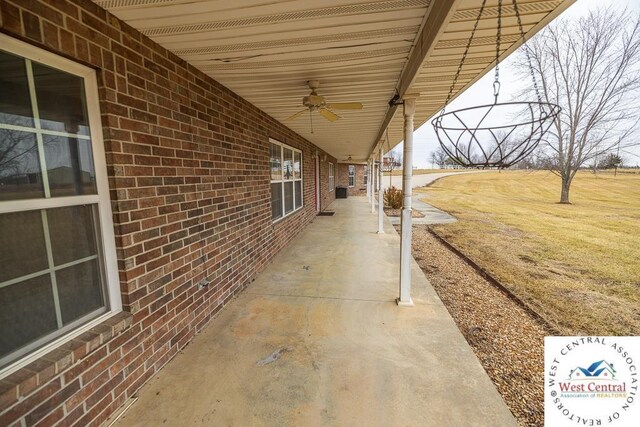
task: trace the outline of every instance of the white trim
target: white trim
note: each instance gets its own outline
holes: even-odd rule
[[[17,360],[13,363],[5,367],[0,369],[0,379],[4,378],[24,367],[67,342],[79,336],[102,323],[120,312],[112,312],[105,313],[81,326],[74,329],[68,333],[63,335],[23,357]],[[105,309],[104,308],[92,312],[67,326],[72,327],[77,323],[82,323],[86,318],[90,318],[95,313]],[[36,342],[32,344],[38,344],[38,340]],[[0,363],[3,363],[2,359],[0,359]]]
[[[333,192],[335,189],[335,167],[334,163],[329,162],[331,163],[328,163],[329,167],[328,183],[329,185],[329,192]]]
[[[97,195],[90,195],[63,197],[43,198],[0,202],[0,213],[5,213],[79,205],[96,205],[96,243],[99,263],[103,270],[105,286],[104,292],[105,306],[58,330],[63,334],[46,343],[47,339],[51,339],[52,333],[24,347],[25,351],[30,353],[17,359],[12,363],[0,369],[0,379],[25,366],[49,351],[78,336],[122,310],[114,231],[109,193],[106,159],[104,148],[97,79],[95,70],[0,33],[0,49],[25,59],[33,108],[37,109],[33,79],[30,61],[34,61],[55,69],[83,78],[85,99],[90,132],[90,136],[67,134],[63,132],[41,130],[36,110],[34,117],[34,129],[22,128],[18,130],[35,133],[39,138],[39,145],[42,141],[42,134],[69,136],[85,140],[90,139],[94,166]],[[0,362],[5,363],[21,351],[17,351]],[[46,169],[43,174],[43,181],[47,178]],[[41,166],[46,168],[41,158]]]
[[[39,132],[41,128],[37,98],[35,87],[35,81],[33,75],[32,62],[29,60],[25,60],[26,72],[27,76],[29,93],[36,137],[41,176],[44,193],[44,198],[50,198],[50,186],[48,178],[48,172],[46,164],[46,159],[44,149],[44,144],[42,134]]]
[[[354,164],[348,164],[348,187],[355,187],[356,181],[356,176],[357,174],[356,169],[356,165]],[[351,184],[351,178],[353,178],[353,184]],[[353,176],[351,173],[352,168],[353,170]]]
[[[51,285],[57,324],[57,330],[59,330],[63,327],[61,307],[60,308],[59,294],[58,290],[55,270],[53,269],[54,265],[53,252],[47,214],[45,210],[40,210],[41,215],[44,235],[45,245]]]
[[[108,177],[100,111],[97,79],[95,71],[89,69],[90,73],[85,77],[84,84],[86,95],[86,105],[92,142],[94,167],[96,179],[96,187],[99,199],[98,208],[98,217],[100,233],[100,240],[96,242],[99,251],[102,255],[104,272],[106,276],[107,294],[108,300],[107,309],[114,313],[122,312],[122,306],[119,275],[118,271],[112,210],[108,182]]]
[[[272,138],[269,138],[269,162],[270,165],[271,154],[271,144],[279,146],[280,150],[281,179],[271,179],[271,170],[269,170],[270,175],[270,184],[281,184],[282,216],[274,219],[272,214],[272,222],[275,223],[291,215],[300,210],[304,207],[304,195],[303,162],[304,158],[302,150],[290,146]],[[295,173],[293,178],[289,179],[285,179],[284,174],[284,150],[285,148],[292,151],[292,160],[295,165],[295,155],[296,153],[300,154],[300,178],[295,178]],[[292,183],[293,191],[293,210],[287,213],[285,209],[285,198],[284,183]],[[300,181],[301,189],[301,200],[300,206],[296,209],[296,198],[295,183]],[[271,168],[269,164],[269,169]]]
[[[316,207],[316,212],[320,212],[321,208],[321,200],[320,181],[321,183],[320,165],[321,165],[319,156],[316,153],[315,160],[315,173],[314,180],[316,204],[315,209]]]
[[[49,268],[45,269],[9,280],[0,283],[0,288],[9,286],[41,276],[48,273],[52,270],[57,271],[93,260],[98,259],[98,255],[94,255],[79,259],[63,264]]]
[[[79,134],[70,133],[39,128],[32,128],[24,126],[7,124],[0,123],[0,129],[3,129],[17,131],[32,133],[40,133],[44,135],[58,136],[63,137],[79,139],[90,140],[90,136]]]
[[[12,201],[0,201],[0,213],[4,213],[19,212],[33,210],[47,209],[80,205],[98,204],[105,198],[97,195],[91,195],[75,196],[34,199],[27,199]],[[96,175],[96,179],[98,182],[98,178]],[[101,192],[100,188],[97,192]]]
[[[36,62],[41,63],[49,67],[59,69],[65,72],[81,77],[85,78],[91,75],[95,75],[95,71],[88,67],[37,47],[0,33],[0,42],[1,50],[11,53]]]

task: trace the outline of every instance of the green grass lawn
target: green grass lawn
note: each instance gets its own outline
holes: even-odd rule
[[[436,227],[438,231],[501,281],[563,332],[569,334],[587,334],[640,335],[640,174],[630,173],[600,173],[596,176],[589,172],[580,172],[575,178],[571,192],[571,205],[559,205],[560,179],[549,172],[510,171],[459,175],[441,179],[423,191],[425,201],[456,216],[460,222]]]

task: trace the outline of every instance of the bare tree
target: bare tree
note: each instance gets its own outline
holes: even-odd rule
[[[626,148],[639,143],[629,137],[634,130],[638,120],[637,102],[633,95],[640,86],[640,16],[631,14],[629,10],[617,12],[610,8],[600,8],[574,21],[565,19],[554,22],[528,43],[519,56],[516,64],[521,72],[529,74],[530,70],[526,56],[527,50],[531,59],[533,72],[540,86],[542,101],[559,104],[562,109],[540,147],[542,151],[539,155],[549,157],[542,162],[562,179],[560,203],[570,203],[570,188],[577,171],[599,153],[610,152],[615,146]]]
[[[437,165],[442,169],[446,165],[447,165],[450,160],[450,159],[447,153],[439,146],[437,149],[432,152],[431,153],[430,158],[433,165]]]
[[[390,182],[389,186],[392,187],[392,181],[393,171],[397,168],[402,167],[402,151],[396,148],[395,148],[388,152],[386,156],[385,161],[386,170],[389,172]]]

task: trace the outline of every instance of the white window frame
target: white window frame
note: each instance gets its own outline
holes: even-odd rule
[[[329,167],[328,178],[329,192],[333,192],[335,189],[335,171],[333,162],[328,164]]]
[[[348,165],[348,187],[355,187],[356,179],[356,166],[354,165]],[[353,170],[353,174],[351,173]]]
[[[105,281],[105,300],[106,312],[93,319],[92,313],[24,347],[20,352],[26,353],[0,370],[0,379],[25,366],[53,349],[78,336],[116,314],[122,311],[122,307],[111,206],[109,193],[107,169],[102,130],[97,79],[95,70],[0,33],[0,45],[2,50],[30,61],[39,63],[82,78],[84,82],[86,105],[90,131],[90,137],[74,135],[74,137],[90,139],[94,164],[97,194],[93,195],[42,198],[0,202],[0,214],[81,205],[95,205],[98,214],[96,220],[96,243]],[[29,128],[25,130],[36,134],[38,140],[42,139],[42,134],[60,134],[62,133],[38,129]],[[33,83],[31,74],[29,76],[31,89]],[[13,127],[10,125],[4,126],[0,124],[4,128]],[[51,337],[63,333],[57,338]],[[10,360],[8,355],[5,361]]]
[[[270,172],[270,184],[279,183],[281,184],[282,216],[275,218],[272,217],[272,221],[275,223],[291,215],[300,210],[304,207],[304,193],[303,170],[303,153],[302,151],[269,137],[270,146],[269,144],[269,159],[271,159],[271,144],[280,146],[281,179],[277,180],[271,179],[271,169]],[[291,150],[293,153],[294,164],[295,162],[295,153],[300,153],[300,178],[284,179],[284,148]],[[293,182],[293,210],[287,214],[285,211],[285,195],[284,190],[286,182]],[[301,189],[301,198],[302,198],[300,206],[296,209],[296,198],[295,183],[300,181]]]
[[[363,170],[363,184],[364,186],[368,185],[369,171],[369,167],[368,165],[364,165]]]

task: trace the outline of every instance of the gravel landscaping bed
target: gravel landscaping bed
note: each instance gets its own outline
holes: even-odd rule
[[[384,209],[385,214],[389,217],[400,217],[401,215],[401,209],[394,209],[386,207]],[[412,213],[412,218],[423,218],[425,215],[421,212],[413,208]]]
[[[505,401],[521,426],[543,426],[544,361],[543,344],[544,336],[553,334],[504,293],[489,283],[472,268],[429,233],[426,226],[416,225],[413,231],[413,243],[414,257],[428,278]]]

